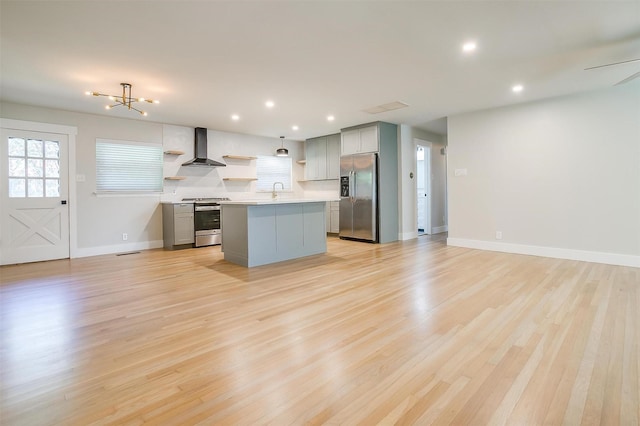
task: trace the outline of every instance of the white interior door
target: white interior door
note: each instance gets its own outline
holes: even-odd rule
[[[68,196],[68,139],[66,135],[7,129],[2,129],[2,144],[0,152],[0,188],[2,203],[0,210],[0,264],[8,264],[67,258],[70,253]]]
[[[424,141],[416,140],[416,165],[417,213],[417,220],[418,234],[432,234],[431,219],[431,147],[430,143]]]

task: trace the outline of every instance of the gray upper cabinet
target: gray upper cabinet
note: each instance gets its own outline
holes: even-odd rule
[[[336,134],[327,136],[327,179],[339,179],[340,169],[340,155],[341,138],[340,134]]]
[[[379,150],[378,135],[378,126],[374,124],[370,126],[344,131],[342,134],[341,155],[348,155],[361,153],[378,152]]]
[[[316,180],[339,179],[340,147],[340,134],[335,134],[306,140],[305,147],[306,164],[305,169],[305,180]]]

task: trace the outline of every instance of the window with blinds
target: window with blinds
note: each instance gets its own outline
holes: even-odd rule
[[[292,161],[290,157],[262,156],[258,156],[256,162],[257,176],[256,191],[272,191],[274,182],[282,182],[285,191],[292,191]],[[280,187],[278,184],[278,188],[280,191]]]
[[[162,145],[137,142],[96,139],[96,193],[110,193],[114,192],[121,193],[140,193],[163,192],[163,156]]]

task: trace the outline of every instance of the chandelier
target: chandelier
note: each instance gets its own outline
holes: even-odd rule
[[[155,100],[143,98],[136,98],[131,96],[131,91],[132,85],[128,83],[120,83],[122,87],[122,95],[120,96],[104,94],[96,92],[86,92],[86,95],[91,96],[99,96],[108,97],[111,101],[115,102],[114,104],[105,106],[105,109],[109,110],[119,106],[123,106],[130,110],[136,111],[142,115],[147,116],[147,112],[139,109],[131,104],[138,102],[143,102],[159,104],[159,100]]]

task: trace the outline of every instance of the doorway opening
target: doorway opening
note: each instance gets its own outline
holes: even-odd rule
[[[416,139],[416,172],[417,210],[416,214],[417,222],[417,229],[418,235],[428,235],[432,234],[431,217],[431,203],[432,199],[431,182],[431,143],[422,140]]]

